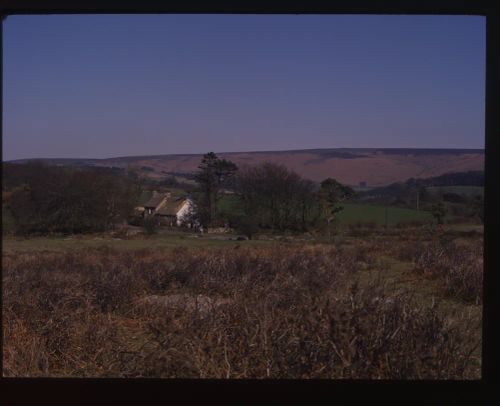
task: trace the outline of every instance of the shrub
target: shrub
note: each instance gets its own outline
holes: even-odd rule
[[[466,301],[477,303],[482,303],[483,279],[483,249],[482,240],[478,241],[470,242],[466,245],[458,245],[451,241],[439,241],[422,248],[416,257],[414,270],[424,275],[440,279],[442,282],[447,292],[455,297],[459,297]]]
[[[328,246],[295,244],[268,247],[209,250],[178,249],[162,252],[143,250],[121,252],[106,248],[59,253],[4,255],[3,268],[4,375],[9,376],[162,377],[191,378],[276,378],[457,379],[478,378],[478,367],[470,359],[478,343],[476,320],[471,316],[465,320],[471,328],[459,328],[459,324],[445,318],[438,307],[419,304],[406,292],[390,293],[381,283],[373,282],[360,286],[351,283],[358,273],[358,262],[371,260],[360,252]],[[219,303],[203,313],[196,307],[140,307],[138,302],[154,295],[158,300],[204,297],[205,303]]]
[[[236,225],[236,229],[239,233],[243,234],[249,238],[251,240],[254,235],[259,231],[258,223],[257,219],[247,216],[243,216],[238,219]]]

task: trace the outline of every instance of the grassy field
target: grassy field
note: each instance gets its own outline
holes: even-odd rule
[[[224,195],[219,201],[218,205],[218,209],[221,215],[227,215],[231,217],[244,215],[244,212],[241,207],[239,203],[238,198],[234,195]]]
[[[72,250],[86,248],[96,248],[107,247],[111,249],[123,250],[127,251],[131,250],[152,249],[160,251],[173,249],[177,247],[196,248],[205,248],[238,247],[242,241],[229,240],[210,238],[206,236],[200,237],[196,237],[188,235],[166,235],[140,236],[128,239],[113,238],[97,235],[95,236],[51,237],[37,237],[25,238],[6,236],[3,239],[3,249],[4,253],[9,253],[19,251],[23,252],[38,251],[54,251],[63,252],[68,250]],[[256,240],[245,241],[245,245],[256,246],[272,244],[272,241]]]
[[[343,204],[344,209],[339,213],[338,218],[342,224],[365,223],[374,223],[378,225],[385,225],[387,221],[387,225],[395,225],[399,223],[418,221],[425,222],[433,221],[430,213],[425,211],[420,211],[409,209],[384,206],[367,205],[361,204],[345,203],[347,204]]]
[[[341,223],[346,225],[358,223],[374,223],[378,225],[385,225],[387,220],[388,225],[395,225],[399,223],[419,221],[422,222],[429,222],[434,220],[429,212],[388,206],[381,206],[351,203],[343,203],[344,210],[338,216]],[[239,208],[238,204],[237,197],[229,195],[222,198],[220,202],[220,213],[228,213],[232,215],[244,215],[243,211]]]
[[[177,197],[183,197],[187,195],[187,193],[184,189],[172,187],[168,187],[167,190],[169,190],[174,198]]]

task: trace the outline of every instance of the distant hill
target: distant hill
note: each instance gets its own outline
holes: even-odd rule
[[[406,184],[410,186],[414,185],[417,186],[431,187],[452,186],[473,186],[484,187],[484,170],[479,170],[477,171],[458,172],[448,173],[434,177],[422,179],[418,179],[412,178],[406,181]]]
[[[292,169],[304,177],[316,181],[321,181],[328,177],[333,177],[343,183],[353,186],[364,185],[370,187],[384,186],[397,182],[403,182],[410,178],[429,178],[455,172],[478,171],[484,170],[484,149],[408,149],[340,148],[338,149],[319,149],[280,151],[242,152],[232,152],[216,153],[220,157],[232,160],[239,166],[252,165],[267,161],[283,164]],[[40,159],[50,164],[59,165],[100,166],[124,168],[130,165],[139,168],[143,168],[146,175],[155,178],[161,178],[171,174],[188,174],[195,171],[201,160],[202,154],[173,154],[171,155],[136,156],[101,159]],[[22,163],[29,160],[17,160],[12,162]]]
[[[409,193],[417,187],[436,188],[447,188],[446,190],[450,191],[454,188],[457,190],[462,189],[461,194],[469,188],[476,189],[484,188],[484,171],[467,171],[465,172],[456,172],[428,178],[411,178],[403,182],[396,182],[389,185],[374,188],[360,192],[359,196],[365,199],[372,197],[392,197],[396,198]]]

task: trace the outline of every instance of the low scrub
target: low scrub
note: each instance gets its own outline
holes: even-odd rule
[[[423,275],[441,280],[445,289],[451,296],[460,298],[465,301],[480,304],[482,303],[483,281],[483,246],[482,239],[469,241],[464,244],[458,244],[457,242],[444,240],[430,243],[424,246],[407,247],[404,253],[405,256],[410,257],[414,260],[414,271]]]
[[[10,254],[3,257],[3,324],[4,330],[3,363],[5,376],[153,377],[178,378],[275,378],[466,379],[479,377],[478,366],[471,361],[471,355],[478,345],[476,319],[461,320],[472,325],[467,330],[444,317],[436,306],[430,307],[417,303],[405,292],[391,293],[376,281],[361,290],[355,282],[361,262],[368,260],[349,251],[321,245],[284,245],[271,247],[241,247],[218,250],[200,250],[178,249],[162,252],[146,250],[119,252],[107,248],[60,253]]]

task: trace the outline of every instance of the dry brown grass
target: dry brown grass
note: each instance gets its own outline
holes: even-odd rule
[[[406,243],[399,249],[398,256],[402,260],[414,262],[413,271],[425,277],[438,280],[449,296],[460,299],[468,303],[481,304],[483,291],[483,238],[471,238],[466,241],[453,240],[442,236],[441,238],[427,243],[418,242]]]
[[[406,292],[390,292],[378,281],[360,289],[356,283],[361,263],[373,260],[363,249],[341,249],[320,245],[285,245],[268,247],[157,251],[141,250],[126,252],[107,249],[90,249],[65,253],[9,254],[3,260],[4,376],[95,376],[193,378],[382,378],[417,379],[477,378],[479,373],[470,356],[478,344],[470,331],[477,329],[474,318],[461,320],[459,324],[444,317],[437,306],[426,306],[417,302]],[[203,311],[189,299],[182,305],[182,298],[203,297]],[[153,306],[146,306],[148,297],[164,298],[165,306],[155,298]],[[471,324],[470,330],[461,328],[464,322]]]

